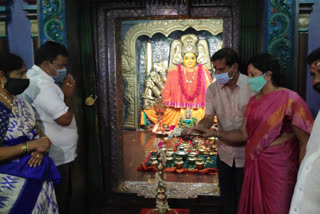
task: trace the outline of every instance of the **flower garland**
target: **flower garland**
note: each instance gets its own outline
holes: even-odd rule
[[[197,84],[196,89],[192,95],[189,95],[184,87],[182,75],[181,66],[179,63],[178,68],[178,70],[179,82],[182,93],[185,97],[186,99],[190,101],[194,100],[195,97],[197,97],[200,91],[201,85],[201,80],[203,71],[202,66],[201,64],[198,64],[197,77]]]

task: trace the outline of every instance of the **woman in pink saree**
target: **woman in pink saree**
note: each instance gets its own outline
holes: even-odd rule
[[[250,60],[248,68],[249,84],[257,94],[251,98],[247,106],[245,117],[241,129],[230,131],[201,129],[204,137],[215,136],[233,146],[240,145],[246,143],[245,154],[245,165],[244,180],[238,208],[238,214],[285,214],[289,212],[290,204],[296,180],[299,164],[304,157],[306,146],[313,124],[313,118],[307,106],[297,93],[288,89],[279,87],[280,73],[280,67],[277,61],[273,59],[271,55],[267,54],[260,54]]]

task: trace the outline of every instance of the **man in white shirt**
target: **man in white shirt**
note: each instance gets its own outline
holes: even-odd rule
[[[55,185],[56,195],[60,214],[69,213],[69,201],[71,197],[71,165],[76,156],[76,149],[78,137],[76,122],[72,111],[71,100],[74,92],[75,82],[71,75],[67,73],[66,67],[68,58],[68,52],[64,46],[54,42],[50,41],[42,45],[37,52],[35,56],[35,65],[27,71],[27,75],[30,80],[30,85],[22,95],[32,106],[35,110],[37,119],[41,130],[51,141],[51,146],[49,154],[54,161],[62,177],[61,181]]]
[[[306,153],[302,162],[299,168],[299,170],[296,184],[293,197],[291,203],[290,214],[320,214],[320,148],[320,113],[318,113],[306,148]],[[313,87],[316,91],[320,93],[320,48],[318,48],[309,55],[307,60],[310,67],[310,71],[312,78],[312,83]]]
[[[239,61],[237,54],[232,48],[223,48],[214,54],[211,59],[215,70],[215,76],[217,81],[214,82],[208,87],[206,95],[206,105],[204,118],[200,121],[196,127],[183,131],[181,135],[190,135],[194,130],[199,128],[208,129],[213,125],[214,117],[217,116],[219,129],[226,131],[240,128],[243,120],[246,107],[250,98],[254,94],[247,82],[247,77],[238,71]],[[222,142],[218,142],[218,153],[217,164],[221,197],[223,202],[223,214],[232,214],[236,213],[241,190],[242,180],[243,182],[244,152],[245,146],[237,147],[228,146]]]

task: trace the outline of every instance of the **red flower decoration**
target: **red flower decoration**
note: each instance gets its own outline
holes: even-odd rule
[[[276,8],[272,8],[272,12],[275,13],[279,12]]]
[[[158,145],[159,148],[161,149],[163,146],[163,142],[159,142]]]
[[[169,128],[170,131],[174,129],[175,127],[175,125],[171,125]]]

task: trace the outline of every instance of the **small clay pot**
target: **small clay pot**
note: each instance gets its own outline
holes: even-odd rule
[[[204,161],[200,158],[199,157],[195,163],[197,169],[200,170],[204,168]]]
[[[175,163],[176,168],[178,168],[178,169],[182,168],[184,162],[181,160],[176,160]]]
[[[173,157],[171,156],[167,156],[166,159],[167,164],[168,163],[172,163],[173,159]]]
[[[194,157],[190,157],[188,158],[189,164],[193,165],[194,163],[195,165],[196,158]]]

